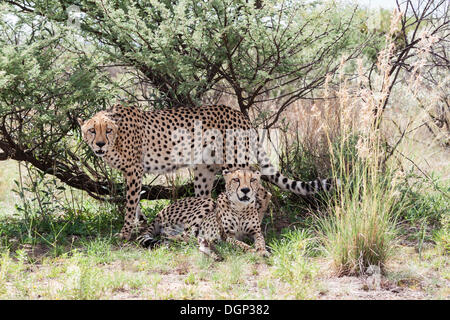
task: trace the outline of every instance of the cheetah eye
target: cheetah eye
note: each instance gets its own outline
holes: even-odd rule
[[[239,178],[233,178],[232,181],[237,182],[239,182]]]
[[[95,128],[92,128],[88,130],[90,133],[95,134]]]
[[[112,132],[112,129],[108,128],[107,127],[106,132],[108,134]]]
[[[250,182],[255,182],[258,180],[255,178],[251,178]]]

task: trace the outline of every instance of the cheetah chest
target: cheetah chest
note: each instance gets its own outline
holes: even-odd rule
[[[239,240],[243,240],[248,233],[248,224],[249,222],[247,217],[241,213],[233,213],[232,215],[233,210],[228,211],[230,212],[225,213],[222,217],[222,222],[224,226],[225,232],[233,234],[235,238]]]

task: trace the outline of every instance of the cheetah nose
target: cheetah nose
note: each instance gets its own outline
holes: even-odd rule
[[[245,194],[248,194],[246,193],[250,192],[250,188],[242,188],[241,191],[242,192]]]
[[[105,145],[105,142],[96,142],[96,145],[101,148],[102,147]]]

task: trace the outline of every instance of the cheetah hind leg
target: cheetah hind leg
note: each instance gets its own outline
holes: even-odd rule
[[[224,259],[223,258],[218,252],[213,243],[210,242],[203,238],[199,237],[198,239],[199,251],[212,258],[216,261],[221,261]]]

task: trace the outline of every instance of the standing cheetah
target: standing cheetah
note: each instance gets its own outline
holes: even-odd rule
[[[261,230],[261,218],[257,209],[256,200],[258,193],[263,188],[260,183],[260,173],[256,171],[238,169],[232,172],[224,170],[223,174],[226,186],[226,191],[220,194],[216,201],[208,197],[191,197],[180,200],[160,211],[148,228],[137,240],[146,248],[154,243],[156,235],[161,234],[168,238],[187,241],[192,235],[197,238],[200,251],[212,257],[216,260],[221,260],[214,246],[214,241],[224,240],[247,251],[255,251],[264,256],[268,255],[265,246],[265,242]],[[241,240],[247,235],[251,236],[255,240],[255,250]],[[270,200],[270,192],[262,204],[265,208]]]
[[[247,118],[239,111],[223,105],[192,108],[183,107],[151,111],[144,111],[137,107],[116,105],[111,108],[97,113],[90,119],[86,121],[78,119],[84,140],[92,149],[97,156],[101,157],[112,167],[122,171],[127,185],[125,222],[119,237],[130,240],[132,231],[144,218],[139,207],[143,173],[167,173],[183,167],[193,167],[195,196],[210,196],[216,172],[224,169],[249,168],[251,157],[256,158],[261,170],[261,174],[267,177],[269,181],[286,190],[302,195],[311,194],[321,190],[330,190],[331,180],[327,179],[304,182],[292,180],[282,175],[271,163],[259,140],[258,136]],[[260,215],[264,212],[260,209]]]

